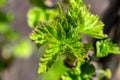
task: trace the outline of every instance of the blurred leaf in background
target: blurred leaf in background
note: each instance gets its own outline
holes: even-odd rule
[[[13,55],[14,57],[19,58],[29,58],[31,56],[32,52],[32,48],[31,44],[29,40],[21,40],[19,43],[14,46]]]
[[[16,58],[28,59],[31,56],[32,52],[32,47],[31,42],[26,38],[22,38],[21,40],[21,35],[17,32],[11,27],[11,23],[14,19],[14,15],[8,11],[6,11],[5,12],[4,7],[7,7],[4,5],[8,2],[5,0],[0,0],[0,72],[3,71],[9,67],[12,61]]]
[[[46,0],[29,0],[32,5],[35,6],[40,7],[44,7],[45,9],[45,3],[44,5],[45,1]]]
[[[29,10],[27,15],[28,21],[29,26],[33,28],[37,26],[38,23],[43,22],[49,22],[53,20],[57,15],[57,13],[56,9],[46,9],[35,7],[33,8],[32,8]]]
[[[10,27],[10,23],[14,18],[13,14],[4,12],[5,11],[0,10],[0,34],[5,34],[9,31],[11,30]]]
[[[32,52],[32,47],[30,41],[26,39],[22,40],[21,39],[18,43],[8,44],[7,44],[3,47],[2,56],[4,59],[9,59],[10,57],[19,58],[25,58],[26,59],[30,57]],[[11,48],[11,46],[12,46],[12,47]]]
[[[52,21],[53,20],[57,17],[58,13],[56,8],[49,8],[49,6],[45,4],[53,3],[52,6],[56,5],[51,1],[53,0],[51,0],[46,3],[47,0],[29,0],[30,2],[33,6],[33,8],[29,9],[28,14],[27,12],[27,16],[28,20],[27,19],[28,24],[31,28],[35,28],[40,22],[44,23],[42,22],[47,22],[47,23]]]
[[[9,29],[9,25],[5,23],[1,22],[0,23],[0,34],[2,34],[6,33]]]
[[[3,7],[5,5],[6,1],[7,0],[0,0],[0,7]]]

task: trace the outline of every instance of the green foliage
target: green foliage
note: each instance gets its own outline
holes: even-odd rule
[[[2,53],[1,53],[3,58],[6,59],[8,59],[12,57],[13,58],[21,58],[26,59],[30,57],[31,55],[32,49],[31,42],[30,44],[29,40],[23,39],[25,40],[20,40],[20,41],[13,44],[10,40],[11,43],[6,42],[8,43],[4,43],[3,50],[2,48]],[[14,42],[16,40],[15,38]],[[12,47],[11,48],[11,46],[12,46]]]
[[[0,34],[4,34],[8,32],[9,31],[10,31],[9,23],[13,20],[13,15],[9,13],[6,13],[1,10],[0,11]]]
[[[62,75],[62,80],[82,80],[80,74],[80,69],[78,68],[74,68],[76,69],[70,69],[66,71],[64,75]]]
[[[90,80],[88,79],[94,74],[95,70],[94,66],[93,65],[93,64],[88,63],[90,62],[84,62],[86,63],[82,64],[80,70],[81,70],[81,74],[82,80],[88,80],[86,79]]]
[[[2,8],[0,8],[0,35],[2,40],[6,40],[2,42],[7,42],[7,39],[9,41],[17,39],[18,34],[11,29],[10,27],[10,23],[13,19],[14,18],[13,14],[9,13],[10,12],[6,13],[5,10],[4,12]],[[0,0],[0,4],[3,4],[4,7],[5,4],[3,3],[6,3],[6,0]]]
[[[96,51],[97,57],[104,57],[108,55],[109,53],[116,54],[120,53],[120,51],[116,44],[114,44],[111,42],[109,41],[111,40],[105,40],[103,41],[104,40],[99,41],[96,43],[96,47],[97,51],[96,49],[97,53]]]
[[[28,25],[32,28],[34,28],[41,22],[51,22],[58,14],[55,8],[54,9],[50,9],[46,6],[48,5],[45,5],[45,0],[30,0],[30,1],[33,6],[33,8],[32,8],[28,11],[27,16],[28,20],[26,21],[28,21]]]
[[[110,69],[105,69],[107,70],[99,70],[95,71],[97,72],[97,78],[96,76],[95,80],[100,80],[104,77],[107,77],[105,78],[110,79],[112,75],[112,73]]]
[[[19,36],[20,38],[19,33],[15,32],[10,25],[10,24],[14,18],[13,14],[9,13],[10,12],[5,12],[4,9],[5,5],[7,1],[8,0],[0,0],[0,72],[4,70],[10,65],[11,61],[15,58],[26,58],[30,57],[32,49],[31,44],[28,40],[23,40],[19,38]]]
[[[32,5],[38,7],[45,7],[45,3],[44,5],[45,1],[46,0],[29,0]]]
[[[68,0],[62,0],[63,3],[68,3],[70,1]]]
[[[28,18],[28,22],[29,26],[33,28],[38,25],[39,22],[49,22],[53,20],[57,14],[57,11],[55,10],[49,9],[45,9],[37,7],[33,7],[35,8],[31,8],[28,12],[27,16]]]
[[[59,57],[58,58],[58,59],[52,67],[47,73],[44,73],[40,76],[42,76],[42,80],[59,80],[62,73],[63,74],[64,73],[66,69],[63,63],[64,57],[65,56],[61,56]],[[54,77],[53,78],[53,76],[54,76]],[[40,77],[40,79],[41,79],[41,78]]]
[[[7,0],[0,0],[0,7],[3,7],[5,5],[6,1]]]
[[[80,65],[80,63],[76,68],[70,69],[67,70],[63,76],[62,74],[62,80],[89,80],[90,77],[94,74],[95,70],[94,66],[88,62],[85,62]]]
[[[89,51],[94,50],[91,48],[93,48],[91,44],[89,42],[85,44],[80,41],[81,39],[81,34],[85,34],[91,37],[99,39],[102,39],[108,37],[104,34],[103,33],[103,24],[99,19],[99,17],[94,15],[90,13],[89,12],[88,8],[82,3],[82,0],[70,0],[69,7],[65,13],[64,14],[62,10],[60,6],[60,4],[58,9],[59,13],[56,19],[49,23],[43,22],[35,28],[35,29],[30,36],[30,37],[36,44],[39,49],[43,44],[48,44],[48,46],[46,49],[45,53],[40,60],[41,60],[40,64],[39,65],[38,73],[42,73],[48,71],[57,60],[57,58],[59,55],[63,55],[67,58],[64,59],[67,60],[67,64],[65,73],[62,76],[62,80],[89,80],[92,75],[94,74],[95,70],[94,66],[92,65],[90,60],[86,60],[87,55],[89,55]],[[103,46],[100,45],[103,45],[103,42],[106,46],[107,44],[108,51],[104,53],[107,54],[109,53],[107,52],[112,52],[108,49],[112,49],[113,53],[114,53],[118,52],[118,48],[113,44],[112,43],[105,40],[105,41],[97,42],[97,46],[97,50],[99,50],[97,53],[98,57],[103,57],[104,52],[103,48],[107,48]],[[108,45],[111,45],[109,48]],[[101,48],[98,49],[98,46],[99,47]],[[102,54],[101,52],[102,49]],[[100,43],[102,42],[102,44]],[[104,43],[105,42],[107,43]],[[110,48],[111,47],[113,48]]]
[[[0,34],[2,34],[6,33],[9,29],[9,28],[8,24],[4,23],[0,23]]]
[[[95,38],[101,39],[106,37],[106,35],[104,35],[102,30],[103,28],[103,23],[100,21],[99,20],[98,16],[95,16],[90,13],[89,12],[87,8],[82,4],[81,0],[75,0],[77,1],[73,0],[72,0],[70,6],[70,7],[67,12],[66,14],[66,18],[68,18],[68,22],[72,24],[71,25],[75,27],[77,29],[76,32],[85,34]]]
[[[13,15],[10,13],[8,13],[4,12],[1,8],[0,11],[0,35],[2,35],[7,36],[8,32],[10,36],[11,35],[13,31],[11,30],[9,25],[10,23],[13,19]],[[5,5],[4,2],[5,4],[6,0],[0,0],[0,4],[3,5],[1,4]]]
[[[17,58],[29,58],[31,56],[32,48],[31,43],[27,40],[21,40],[19,43],[14,46],[13,51],[13,56]]]

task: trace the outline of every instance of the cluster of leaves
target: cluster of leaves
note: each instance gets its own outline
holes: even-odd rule
[[[5,5],[7,2],[7,0],[0,0],[0,71],[1,71],[7,68],[11,62],[14,58],[28,58],[30,55],[32,49],[31,44],[27,39],[20,40],[19,37],[19,33],[15,32],[11,27],[10,24],[14,17],[13,14],[10,13],[5,11],[4,9]]]
[[[49,6],[45,5],[45,0],[30,0],[31,3],[34,7],[29,10],[27,16],[28,20],[28,24],[31,28],[35,28],[36,25],[40,22],[51,22],[58,14],[57,15],[57,11],[54,7],[54,9],[50,9]]]
[[[47,72],[56,61],[58,56],[63,55],[65,56],[67,61],[67,65],[66,70],[64,74],[62,74],[62,80],[89,80],[92,75],[94,74],[95,70],[95,69],[92,63],[91,65],[91,60],[86,60],[86,56],[90,53],[88,52],[94,49],[93,48],[91,44],[89,42],[84,44],[80,41],[82,37],[81,38],[81,34],[84,34],[94,38],[101,39],[108,37],[104,34],[103,33],[103,24],[99,19],[99,17],[94,15],[90,13],[89,12],[88,8],[82,3],[82,0],[70,0],[69,5],[69,7],[65,13],[65,15],[59,5],[59,9],[58,7],[59,14],[55,20],[54,20],[50,23],[44,23],[44,22],[37,26],[33,32],[30,37],[37,45],[38,48],[45,44],[48,44],[48,46],[46,50],[46,53],[40,59],[41,61],[39,65],[38,73]],[[93,57],[103,57],[108,55],[108,53],[119,53],[119,50],[116,45],[111,43],[109,40],[104,40],[106,41],[101,41],[97,42],[96,47],[97,52],[95,56]],[[107,47],[107,50],[103,50],[106,49]]]

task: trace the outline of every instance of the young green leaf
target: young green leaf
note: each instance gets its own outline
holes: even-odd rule
[[[107,36],[103,34],[103,26],[104,26],[102,22],[100,21],[98,16],[92,15],[94,14],[89,13],[89,11],[85,5],[83,5],[82,0],[71,0],[70,2],[70,6],[66,14],[66,17],[69,23],[69,24],[73,25],[76,29],[76,32],[82,33],[90,36],[95,38],[102,39],[106,37]]]
[[[46,50],[46,52],[42,57],[41,59],[40,57],[40,61],[41,61],[39,66],[40,66],[38,70],[38,74],[39,73],[45,72],[49,70],[56,60],[57,58],[57,54],[59,51],[59,47],[57,47],[57,44],[49,44],[49,46]]]
[[[102,41],[98,41],[96,44],[96,50],[97,48],[96,53],[97,57],[104,57],[111,53],[113,54],[117,54],[120,53],[120,51],[116,44],[114,44],[111,42],[109,41],[111,40],[100,40]]]
[[[95,73],[95,69],[92,63],[91,65],[90,62],[86,62],[82,64],[81,67],[80,66],[82,80],[89,80],[91,76]]]
[[[59,14],[56,18],[56,19],[51,22],[47,23],[44,22],[39,25],[35,29],[31,35],[30,37],[36,44],[38,48],[45,44],[46,43],[48,43],[48,47],[46,48],[46,52],[40,60],[41,60],[38,72],[40,73],[48,71],[55,62],[56,61],[58,56],[61,55],[65,55],[66,58],[68,58],[68,64],[74,64],[74,67],[67,69],[67,70],[62,76],[62,80],[89,80],[92,75],[94,74],[95,70],[94,66],[84,58],[88,55],[88,53],[91,49],[92,51],[92,45],[89,43],[84,44],[80,41],[81,39],[81,34],[85,34],[89,36],[94,38],[101,39],[105,38],[106,36],[107,35],[103,34],[103,24],[99,19],[99,17],[91,14],[87,8],[82,2],[82,0],[70,0],[70,2],[69,7],[65,13],[64,14],[60,4],[58,10]],[[108,55],[108,53],[118,53],[119,51],[118,47],[114,44],[113,44],[108,40],[103,41],[97,42],[97,56],[99,57],[103,57]],[[108,48],[107,49],[107,50],[104,49]]]
[[[75,68],[73,69],[69,69],[61,76],[62,80],[82,80],[80,74],[80,69],[79,68]]]

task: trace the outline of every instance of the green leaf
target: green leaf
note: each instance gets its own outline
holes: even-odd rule
[[[38,73],[40,73],[48,71],[54,63],[56,61],[57,57],[57,53],[59,52],[59,48],[55,46],[57,44],[52,45],[54,44],[49,44],[49,46],[46,50],[46,53],[42,56],[44,57],[40,58],[40,62],[41,61],[39,65]]]
[[[43,80],[59,80],[62,73],[63,74],[64,73],[66,69],[63,63],[64,57],[63,56],[59,56],[58,59],[55,64],[54,63],[50,70],[46,73],[45,72],[42,76]]]
[[[68,18],[69,25],[70,24],[74,26],[75,29],[76,27],[76,32],[80,33],[78,34],[82,33],[90,36],[95,38],[102,39],[106,37],[107,36],[103,34],[103,26],[104,26],[102,22],[99,20],[98,16],[93,15],[90,13],[89,12],[89,11],[85,5],[84,6],[81,0],[74,1],[76,0],[71,0],[70,2],[70,6],[66,14],[66,18]]]
[[[32,48],[31,43],[27,40],[22,40],[22,41],[15,45],[13,49],[13,56],[17,58],[29,58],[31,56],[32,52]]]
[[[107,70],[97,70],[97,75],[98,73],[97,77],[100,78],[107,77],[105,78],[110,79],[112,75],[112,73],[110,69],[105,69]]]
[[[39,7],[45,7],[44,2],[45,4],[45,0],[29,0],[32,5]]]
[[[83,28],[81,33],[83,33],[95,38],[99,39],[103,39],[103,38],[107,37],[107,36],[103,34],[103,28],[104,24],[100,21],[99,20],[98,16],[95,16],[91,14],[84,14],[85,17],[83,18],[85,19],[84,28]]]
[[[61,76],[62,78],[62,80],[90,80],[90,77],[95,73],[95,69],[93,65],[91,64],[89,63],[91,62],[84,62],[82,63],[81,61],[81,63],[76,66],[76,67],[71,69],[67,69],[65,73]]]
[[[91,50],[92,50],[93,47],[91,42],[86,43],[84,45],[84,47],[87,53],[88,52]]]
[[[35,44],[36,43],[38,48],[48,41],[47,38],[48,34],[45,28],[44,29],[44,25],[40,25],[40,27],[36,28],[30,36],[30,37],[34,42],[35,40]]]
[[[58,15],[56,10],[54,9],[45,9],[37,7],[33,7],[35,8],[31,8],[28,12],[27,14],[28,22],[28,23],[31,28],[35,28],[37,25],[38,24],[41,22],[50,22],[51,21]]]
[[[9,31],[10,28],[9,27],[7,23],[0,22],[0,34],[3,34]]]
[[[39,16],[40,14],[43,18],[43,20],[45,16],[42,14],[44,14],[41,9],[42,8],[33,8],[29,10],[27,14],[28,22],[29,26],[32,28],[36,27],[36,26],[39,22]]]
[[[6,1],[7,0],[0,0],[0,7],[3,7],[5,5]]]
[[[90,77],[95,73],[95,69],[92,63],[91,65],[90,62],[86,62],[82,64],[81,67],[80,66],[82,80],[89,80]]]
[[[12,19],[13,21],[14,16],[10,13],[6,13],[2,11],[0,11],[0,22],[9,23]]]
[[[78,68],[74,68],[76,69],[69,69],[61,76],[62,80],[82,80],[80,74],[80,69]]]
[[[111,42],[109,41],[111,40],[100,40],[102,41],[98,41],[96,44],[96,53],[97,57],[104,57],[111,53],[114,54],[119,54],[120,52],[120,51],[116,44],[114,44]]]
[[[5,36],[6,39],[10,41],[16,41],[18,39],[19,35],[17,32],[11,30],[7,30],[9,31],[6,31]]]

